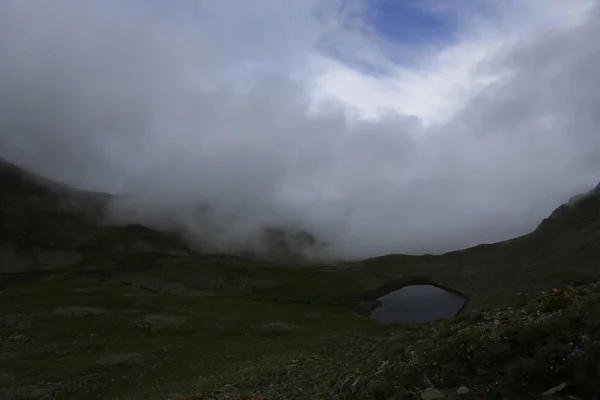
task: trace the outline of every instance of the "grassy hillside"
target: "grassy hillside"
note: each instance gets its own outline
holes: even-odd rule
[[[81,192],[39,179],[5,163],[0,172],[0,399],[239,399],[420,398],[426,388],[455,399],[458,386],[467,386],[471,391],[460,398],[533,398],[554,385],[567,384],[556,396],[591,398],[598,392],[600,324],[598,270],[600,231],[600,197],[593,195],[582,199],[575,205],[561,209],[531,234],[512,240],[434,256],[392,255],[337,265],[290,265],[224,255],[197,254],[175,237],[140,226],[102,226],[102,210],[109,198],[106,194]],[[382,326],[356,313],[358,305],[383,293],[410,283],[427,281],[459,291],[470,298],[467,310],[455,320],[408,326]]]

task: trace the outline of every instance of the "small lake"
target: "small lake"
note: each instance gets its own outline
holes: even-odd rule
[[[389,293],[377,299],[382,305],[372,311],[370,317],[382,323],[420,323],[433,321],[455,316],[462,308],[467,300],[466,298],[455,293],[430,285],[410,285]]]

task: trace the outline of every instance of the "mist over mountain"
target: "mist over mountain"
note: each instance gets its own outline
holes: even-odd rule
[[[459,28],[442,41],[434,37],[427,46],[413,44],[408,36],[392,40],[381,35],[368,1],[190,1],[171,3],[143,1],[5,0],[0,7],[0,156],[47,178],[83,189],[111,194],[108,220],[120,223],[136,223],[176,232],[203,248],[224,251],[261,249],[289,234],[285,247],[316,243],[315,257],[352,259],[391,253],[437,253],[510,238],[533,230],[559,204],[594,187],[600,179],[599,93],[600,42],[600,9],[596,0],[505,2],[492,13],[482,13],[468,2],[459,2],[452,11],[426,6],[427,13],[448,12],[460,19]]]

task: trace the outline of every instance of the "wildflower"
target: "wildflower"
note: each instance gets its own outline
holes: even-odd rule
[[[446,317],[445,319],[446,321],[450,321],[451,319],[451,317]]]
[[[579,348],[575,348],[570,354],[571,357],[576,357],[585,354],[585,351]]]
[[[522,292],[516,292],[517,297],[518,296],[521,296],[522,294]]]
[[[569,295],[568,291],[563,291],[563,295],[566,297],[570,296]]]
[[[444,325],[444,321],[440,321],[442,322],[438,323],[442,326]]]
[[[560,291],[560,289],[556,288],[552,288],[552,292],[555,293],[559,293]]]
[[[264,397],[260,394],[258,395],[257,396],[257,400],[264,400]]]

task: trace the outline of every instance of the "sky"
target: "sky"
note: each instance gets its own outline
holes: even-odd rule
[[[178,230],[223,252],[262,247],[260,233],[266,227],[307,231],[330,245],[320,257],[356,259],[392,253],[438,253],[511,238],[531,231],[560,204],[600,182],[600,0],[418,0],[53,0],[3,0],[0,4],[0,156],[43,175],[88,190],[105,191],[116,195],[110,218]]]

